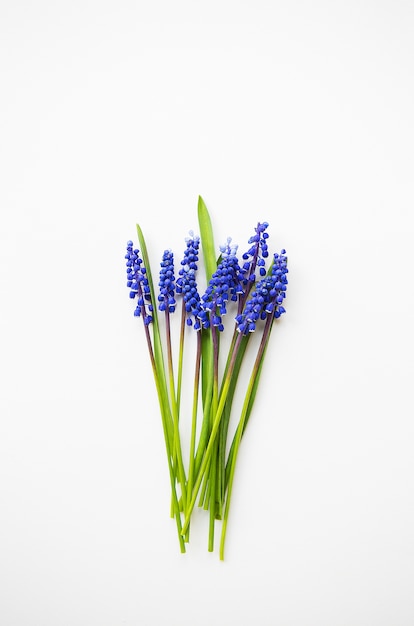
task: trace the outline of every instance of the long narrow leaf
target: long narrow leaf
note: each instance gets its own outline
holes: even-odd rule
[[[174,437],[172,415],[168,396],[162,347],[159,329],[155,298],[155,294],[151,271],[149,258],[143,232],[137,223],[137,231],[139,243],[149,285],[153,308],[152,315],[153,321],[152,325],[154,350],[152,359],[154,378],[158,396],[165,442],[172,494],[172,515],[175,516],[181,552],[186,552],[185,545],[182,533],[182,526],[179,503],[176,488],[176,473],[173,460],[172,449],[173,441]]]
[[[263,365],[266,353],[271,332],[271,328],[266,341],[262,359],[259,365],[255,376],[254,381],[250,395],[248,400],[248,404],[245,419],[243,423],[242,430],[242,436],[243,436],[252,411],[261,375]],[[233,438],[230,448],[227,460],[225,471],[225,490],[227,487],[229,476],[230,469],[234,452],[235,442],[237,435],[237,430]]]
[[[216,256],[213,231],[210,216],[204,201],[200,195],[198,201],[198,218],[200,231],[200,235],[203,253],[207,284],[215,271],[217,267],[216,260]]]
[[[225,486],[225,472],[226,458],[227,438],[231,413],[232,405],[239,375],[245,353],[250,335],[242,337],[236,358],[227,396],[226,402],[219,430],[218,480],[219,480],[219,500],[222,506],[224,502]],[[230,359],[229,357],[224,377],[226,374]],[[232,345],[234,350],[234,342]]]
[[[203,253],[207,285],[217,267],[213,231],[210,216],[207,208],[201,196],[198,197],[198,217],[200,232],[200,236]],[[206,419],[206,413],[205,408],[211,401],[209,397],[212,392],[213,366],[213,344],[210,332],[201,330],[202,334],[202,366],[201,370],[202,392],[202,401],[204,409],[204,415]],[[207,435],[204,428],[202,433]]]
[[[156,365],[158,378],[163,400],[165,407],[166,424],[170,447],[171,451],[173,448],[173,423],[171,410],[168,399],[167,383],[163,352],[159,326],[154,286],[149,257],[145,240],[141,227],[137,224],[136,226],[140,248],[152,299],[153,310],[152,313],[153,321],[152,325],[154,346],[154,357]]]

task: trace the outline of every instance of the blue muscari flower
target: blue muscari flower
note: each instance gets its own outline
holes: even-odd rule
[[[194,235],[193,231],[189,231],[189,236],[185,240],[187,245],[184,253],[184,257],[181,264],[184,268],[178,272],[182,276],[182,272],[188,270],[197,270],[198,254],[200,242],[200,237]]]
[[[236,329],[241,333],[246,335],[256,329],[256,323],[259,319],[264,320],[269,315],[273,315],[274,318],[278,318],[286,311],[282,305],[283,301],[286,296],[286,291],[288,282],[287,277],[288,272],[286,252],[283,248],[280,255],[275,252],[271,275],[265,277],[257,283],[249,299],[246,304],[242,313],[236,316]]]
[[[175,287],[174,264],[173,254],[171,250],[165,250],[162,258],[159,283],[160,291],[158,298],[159,303],[159,310],[163,311],[167,310],[171,313],[175,311],[176,300],[175,299]]]
[[[267,240],[269,236],[267,232],[265,232],[268,227],[268,223],[266,222],[258,223],[255,229],[255,234],[250,238],[248,242],[251,246],[247,252],[243,254],[244,263],[242,269],[244,276],[243,284],[254,283],[256,279],[255,270],[256,270],[256,266],[259,267],[259,273],[262,277],[266,275],[265,260],[269,255],[268,250]]]
[[[127,253],[125,254],[127,278],[127,286],[130,290],[130,298],[134,300],[137,295],[137,305],[134,314],[137,317],[143,316],[145,326],[154,321],[150,313],[154,310],[151,301],[151,297],[150,290],[145,268],[142,260],[139,256],[139,250],[133,248],[133,242],[128,240],[126,249]]]
[[[195,277],[195,273],[197,269],[198,253],[200,242],[200,238],[196,236],[190,231],[190,237],[186,238],[187,247],[184,253],[184,257],[181,263],[182,267],[179,271],[179,277],[176,282],[176,292],[183,295],[185,305],[185,309],[189,317],[187,317],[187,324],[191,326],[193,322],[190,316],[194,316],[195,320],[194,327],[198,331],[201,326],[198,316],[200,312],[200,298]]]
[[[237,245],[231,245],[231,238],[228,238],[227,245],[220,247],[221,253],[221,260],[209,283],[205,293],[201,299],[201,309],[198,316],[203,327],[208,328],[211,324],[219,329],[219,331],[223,331],[222,316],[227,313],[227,303],[229,298],[233,301],[237,300],[239,294],[243,294],[243,290],[241,285],[242,275],[236,254],[237,250]]]

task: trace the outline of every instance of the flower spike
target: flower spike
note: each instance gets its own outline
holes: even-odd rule
[[[179,277],[176,282],[176,294],[183,294],[187,319],[187,324],[191,326],[193,324],[192,315],[195,319],[194,327],[197,331],[201,326],[198,317],[200,310],[200,298],[195,277],[195,273],[197,269],[198,255],[200,242],[200,238],[196,236],[190,231],[190,237],[186,238],[187,247],[184,253],[184,257],[181,263],[182,267],[179,271]]]
[[[287,285],[288,281],[286,276],[288,272],[287,263],[286,251],[282,250],[280,255],[275,252],[271,275],[266,277],[259,281],[246,304],[242,313],[236,316],[236,327],[237,331],[245,335],[255,331],[257,321],[260,319],[265,320],[268,314],[273,314],[274,318],[280,317],[285,311],[282,303],[286,295]]]
[[[242,270],[244,275],[244,279],[243,284],[254,283],[256,279],[256,275],[255,273],[256,267],[259,267],[259,273],[263,278],[266,274],[265,265],[265,258],[269,256],[268,249],[267,240],[269,236],[267,232],[265,232],[269,225],[267,222],[259,222],[254,230],[256,234],[251,237],[248,242],[251,246],[247,252],[243,254],[243,258],[244,262]]]
[[[149,325],[153,320],[151,313],[153,309],[151,302],[151,295],[145,267],[143,265],[143,261],[139,255],[139,250],[133,248],[133,242],[129,240],[126,247],[127,253],[125,253],[127,278],[127,286],[130,290],[130,298],[133,299],[137,296],[138,300],[134,315],[138,317],[142,316],[144,321],[145,325]]]
[[[175,296],[175,287],[174,264],[173,253],[169,250],[165,250],[161,264],[159,285],[160,291],[158,298],[160,311],[165,311],[167,308],[170,313],[174,312],[176,303]]]
[[[210,324],[218,328],[222,332],[224,328],[221,317],[227,313],[227,303],[229,299],[236,301],[239,294],[243,294],[241,282],[243,278],[236,254],[237,252],[237,246],[231,243],[231,238],[228,238],[226,245],[220,247],[222,255],[222,259],[213,275],[205,292],[201,299],[201,310],[199,314],[199,318],[203,327],[208,328]]]

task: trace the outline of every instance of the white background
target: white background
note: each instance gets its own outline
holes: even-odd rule
[[[414,6],[409,0],[283,1],[41,1],[3,0],[0,5],[1,95],[0,191],[1,403],[0,464],[0,622],[6,626],[71,626],[255,624],[266,626],[410,626],[414,623],[413,284],[412,244],[414,112]],[[272,338],[254,413],[240,454],[224,564],[206,549],[207,524],[201,510],[195,518],[188,554],[179,554],[174,523],[169,517],[169,486],[160,421],[142,329],[125,286],[124,247],[139,221],[146,235],[155,269],[166,246],[180,256],[187,231],[196,228],[197,195],[201,193],[210,211],[218,244],[230,234],[243,250],[257,220],[268,220],[271,249],[288,248],[290,271],[287,311]]]

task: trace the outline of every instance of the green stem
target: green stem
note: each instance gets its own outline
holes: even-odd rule
[[[178,416],[180,413],[181,388],[182,382],[183,358],[184,349],[185,325],[185,304],[183,299],[182,302],[182,309],[180,331],[179,353],[178,364],[177,387],[176,400],[177,410]],[[173,507],[171,502],[171,517],[173,517],[172,510],[173,512]],[[176,455],[175,453],[173,460],[174,464],[176,461]],[[182,501],[180,503],[182,506]]]
[[[222,508],[224,500],[225,490],[225,474],[226,446],[227,436],[230,418],[232,400],[234,395],[235,385],[237,378],[237,372],[233,370],[233,374],[223,415],[220,425],[218,437],[218,450],[217,454],[218,458],[217,464],[218,498],[220,505],[220,509],[219,513],[221,518],[222,512]],[[223,380],[225,380],[235,345],[238,334],[235,326],[227,358],[223,376]],[[235,365],[235,370],[237,369]]]
[[[205,511],[208,511],[210,502],[210,489],[211,491],[210,473],[211,459],[206,469],[202,490],[203,493],[200,496],[200,506],[202,506]]]
[[[175,515],[181,553],[185,553],[185,546],[182,534],[182,526],[175,481],[175,475],[172,463],[171,451],[167,423],[167,413],[168,401],[165,397],[162,386],[160,384],[158,373],[150,336],[148,326],[144,324],[146,336],[153,373],[155,383],[158,397],[162,421],[163,430],[166,449],[171,488],[172,494],[173,508]]]
[[[181,493],[183,509],[185,512],[186,508],[186,481],[183,463],[179,430],[179,417],[176,399],[175,390],[172,353],[170,319],[168,304],[165,311],[166,331],[168,368],[169,372],[170,396],[173,418],[174,435],[173,442],[173,454],[177,461],[177,474],[181,487]]]
[[[239,347],[232,375],[226,402],[219,430],[218,470],[218,478],[219,500],[222,508],[225,499],[226,481],[226,456],[227,440],[233,400],[241,367],[248,342],[250,338],[250,334],[246,336],[244,334]],[[236,339],[239,333],[235,330],[230,348],[224,375],[225,378],[235,345]],[[222,512],[220,509],[220,519]]]
[[[234,452],[232,458],[228,482],[226,503],[224,512],[220,545],[220,559],[224,560],[224,549],[232,490],[237,457],[242,436],[247,413],[249,408],[251,396],[256,382],[258,372],[264,353],[267,343],[271,326],[274,318],[272,314],[268,314],[261,341],[247,389],[241,413],[239,424],[236,431],[234,443]]]
[[[201,333],[202,355],[201,354],[202,368],[202,389],[203,417],[200,435],[195,458],[195,463],[194,474],[197,475],[199,471],[204,453],[206,448],[210,431],[211,407],[213,388],[213,347],[211,339],[211,333],[206,330],[199,330],[198,333]]]
[[[209,507],[210,511],[209,526],[209,530],[208,551],[212,552],[214,548],[214,533],[217,503],[217,462],[218,444],[219,438],[216,438],[212,451],[209,476],[210,491],[209,496]],[[218,405],[218,364],[219,354],[217,330],[214,326],[212,326],[213,352],[213,392],[211,410],[211,430],[213,426],[213,417],[216,414]]]
[[[249,403],[246,416],[243,427],[242,433],[242,437],[243,437],[248,423],[253,406],[259,382],[266,351],[269,342],[269,338],[273,324],[269,331],[263,356],[258,369],[255,375],[255,381],[250,396]],[[226,490],[228,482],[229,477],[229,473],[234,452],[234,448],[235,440],[236,435],[234,435],[233,440],[231,444],[227,460],[225,471],[225,480],[224,491]]]
[[[221,419],[225,404],[238,349],[242,336],[240,333],[236,343],[225,381],[224,382],[220,396],[218,407],[214,418],[212,430],[209,439],[194,486],[192,495],[189,499],[189,503],[187,507],[187,512],[182,531],[185,534],[189,524],[191,514],[195,504],[199,488],[203,479],[203,476],[211,457],[215,439],[219,428]]]
[[[208,552],[213,552],[214,548],[214,536],[216,515],[217,503],[216,501],[217,497],[216,483],[217,473],[217,458],[218,438],[216,438],[213,445],[212,455],[210,467],[209,482],[209,524],[208,547]]]
[[[201,354],[201,333],[197,331],[197,345],[196,360],[194,381],[192,417],[190,443],[189,458],[189,466],[187,488],[187,494],[191,495],[192,491],[194,477],[195,455],[196,430],[197,424],[198,400],[199,394],[200,376]],[[188,541],[188,531],[185,539]]]
[[[160,387],[164,398],[168,404],[168,395],[165,371],[164,358],[160,332],[156,302],[152,301],[153,309],[152,314],[153,320],[152,324],[153,344],[153,355],[158,376]],[[140,224],[136,224],[138,238],[150,290],[150,294],[155,294],[154,285],[152,277],[151,266],[144,235],[139,225]],[[173,421],[170,409],[166,417],[167,432],[171,448],[173,441]]]
[[[181,317],[180,332],[179,353],[178,362],[177,385],[177,397],[176,401],[178,414],[180,413],[180,409],[181,391],[182,383],[183,361],[184,348],[185,328],[186,312],[184,299],[182,299],[182,306]]]
[[[211,458],[209,464],[207,464],[202,486],[200,492],[200,497],[198,507],[204,507],[205,510],[208,510],[209,494],[209,480],[210,468]]]

